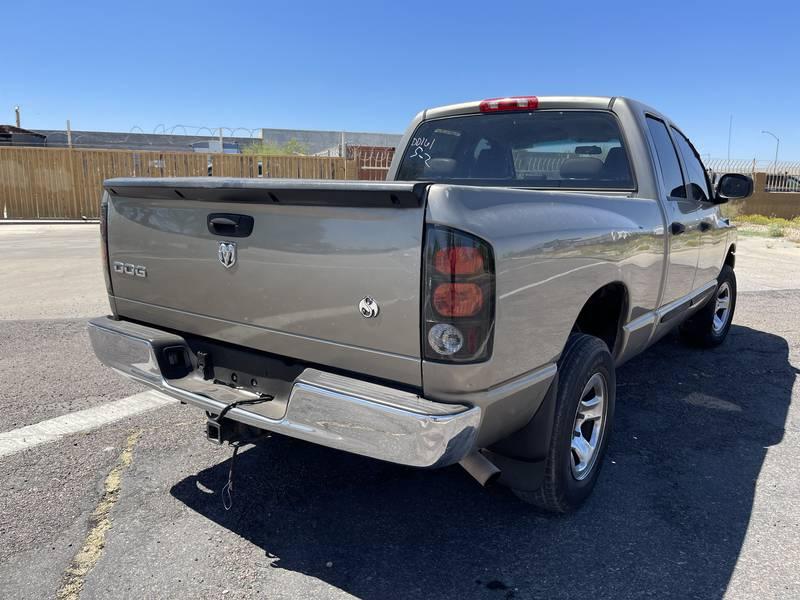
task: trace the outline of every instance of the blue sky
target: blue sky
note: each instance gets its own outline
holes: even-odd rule
[[[39,2],[30,0],[4,3],[0,54],[3,66],[0,82],[0,122],[13,123],[13,105],[21,104],[23,125],[32,128],[62,128],[69,117],[74,129],[128,131],[136,125],[147,132],[177,125],[256,128],[265,127],[401,132],[410,118],[423,107],[494,96],[566,94],[626,95],[645,101],[671,116],[691,137],[705,156],[726,157],[729,115],[734,115],[731,157],[772,159],[776,141],[760,131],[769,129],[781,137],[781,158],[800,160],[800,5],[792,2],[626,2],[487,2],[332,1],[260,2],[215,1]]]

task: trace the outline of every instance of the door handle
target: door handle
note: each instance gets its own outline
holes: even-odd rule
[[[699,225],[699,227],[698,227],[701,232],[705,232],[709,231],[712,227],[710,223],[706,221],[702,221]]]
[[[215,228],[235,227],[239,225],[237,221],[227,217],[214,217],[216,218],[209,219],[209,223]]]
[[[246,237],[250,235],[253,229],[254,221],[253,217],[245,215],[218,213],[213,213],[208,215],[207,220],[207,225],[209,232],[215,235],[226,237]]]
[[[684,224],[679,222],[673,222],[670,226],[670,230],[673,235],[677,235],[685,232],[686,228]]]

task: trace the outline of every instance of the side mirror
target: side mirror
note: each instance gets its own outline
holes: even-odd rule
[[[719,204],[727,202],[732,199],[740,199],[748,197],[753,193],[753,181],[751,177],[736,173],[730,173],[721,176],[716,186],[714,203]]]

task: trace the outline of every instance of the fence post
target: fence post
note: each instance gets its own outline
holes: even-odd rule
[[[80,212],[80,201],[78,179],[76,175],[75,159],[74,155],[75,153],[73,147],[71,146],[67,149],[71,194],[71,198],[73,210],[76,214]]]

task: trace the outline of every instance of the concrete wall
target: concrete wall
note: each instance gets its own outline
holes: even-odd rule
[[[751,197],[744,200],[730,202],[725,212],[731,216],[755,214],[779,217],[790,219],[800,216],[800,193],[784,192],[765,192],[766,173],[756,173],[754,184],[754,193]]]

